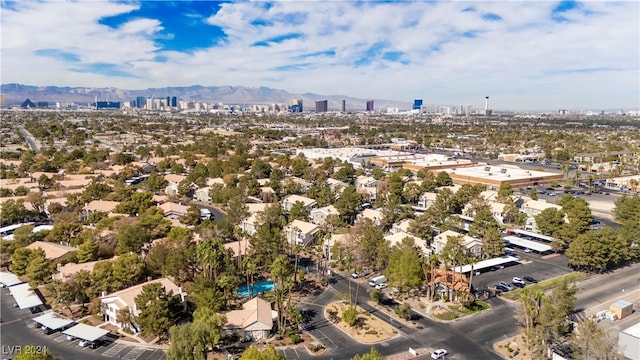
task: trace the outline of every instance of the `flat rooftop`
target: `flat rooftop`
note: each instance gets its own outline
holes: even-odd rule
[[[411,155],[410,153],[392,150],[383,150],[348,147],[344,147],[342,148],[320,148],[300,149],[296,149],[297,154],[303,153],[307,158],[314,159],[322,159],[330,157],[348,162],[353,157],[365,155],[369,157],[389,156],[396,155]]]
[[[442,169],[448,173],[463,177],[468,177],[490,179],[500,181],[505,181],[522,179],[539,178],[543,179],[550,177],[555,177],[563,174],[524,169],[513,166],[479,165],[477,166],[472,166],[448,169]]]

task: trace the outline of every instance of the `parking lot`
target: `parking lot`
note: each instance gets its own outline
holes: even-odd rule
[[[12,307],[13,300],[7,289],[1,289],[0,294],[0,301],[2,318],[1,329],[3,349],[0,359],[7,359],[13,357],[11,350],[18,346],[33,345],[37,347],[51,350],[55,358],[70,359],[99,359],[110,358],[132,360],[157,360],[166,359],[166,353],[161,349],[152,349],[114,342],[115,337],[105,336],[106,340],[98,348],[82,347],[79,339],[68,340],[66,335],[59,331],[54,332],[48,335],[40,328],[36,327],[33,319],[43,314],[42,312],[33,313],[28,310],[22,310]]]
[[[526,276],[530,276],[540,281],[563,275],[572,272],[572,269],[568,267],[568,259],[563,255],[551,255],[543,256],[533,253],[526,253],[522,250],[515,249],[515,253],[521,261],[512,266],[506,266],[502,269],[498,269],[494,271],[487,270],[478,275],[474,275],[473,280],[473,284],[474,288],[478,289],[494,287],[500,282],[504,282],[510,284],[513,277],[518,277],[522,279]]]

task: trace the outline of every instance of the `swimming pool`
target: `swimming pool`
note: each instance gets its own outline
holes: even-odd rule
[[[251,290],[251,295],[255,295],[269,291],[273,290],[274,286],[273,282],[269,280],[264,280],[254,284]],[[236,290],[236,293],[241,297],[245,297],[249,296],[249,289],[245,284]]]

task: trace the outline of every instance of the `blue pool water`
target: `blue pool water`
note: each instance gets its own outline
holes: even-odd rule
[[[254,284],[252,288],[252,295],[258,295],[258,294],[273,290],[274,286],[273,282],[269,280],[265,280]],[[241,297],[245,297],[249,296],[249,289],[245,284],[236,290],[236,293]]]

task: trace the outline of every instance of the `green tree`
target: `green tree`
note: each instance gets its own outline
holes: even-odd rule
[[[618,349],[618,342],[614,339],[602,328],[594,321],[588,319],[577,323],[575,328],[569,338],[569,342],[572,352],[572,357],[577,360],[606,359],[616,360],[621,358]]]
[[[44,251],[39,248],[31,251],[29,258],[29,263],[26,268],[26,275],[29,279],[30,285],[35,288],[40,285],[48,283],[52,280],[51,276],[54,270],[53,265],[50,261],[46,259]]]
[[[482,238],[484,256],[488,258],[493,258],[504,255],[504,243],[502,239],[502,235],[499,229],[494,227],[492,227],[486,230]]]
[[[507,198],[512,196],[514,191],[510,183],[502,183],[498,189],[497,198],[499,201],[504,202]]]
[[[30,262],[30,258],[32,251],[27,248],[20,247],[20,248],[15,249],[11,258],[10,270],[18,276],[22,276],[26,274],[27,268]]]
[[[535,216],[536,224],[537,227],[540,232],[545,235],[555,237],[559,237],[562,227],[565,222],[565,215],[563,211],[555,208],[547,208]]]
[[[193,313],[194,322],[193,320],[193,325],[198,335],[202,340],[203,343],[207,345],[211,349],[215,349],[224,333],[224,327],[226,323],[226,317],[213,311],[210,307],[205,307],[199,308]]]
[[[164,178],[165,177],[155,172],[151,174],[143,181],[142,186],[147,190],[156,194],[161,192],[167,187],[168,183]]]
[[[473,223],[469,226],[469,235],[479,238],[483,238],[486,231],[492,228],[499,229],[499,225],[497,221],[493,216],[490,210],[485,208],[477,212],[475,215]]]
[[[252,346],[244,352],[240,358],[240,360],[286,360],[286,357],[275,349],[272,344],[269,344],[267,348],[260,350]]]
[[[421,264],[422,262],[418,254],[418,249],[413,238],[409,237],[405,237],[398,245],[393,247],[389,256],[389,264],[385,272],[388,283],[392,286],[397,287],[400,292],[404,292],[411,288],[417,287],[424,281]]]
[[[2,202],[0,213],[0,221],[4,224],[12,224],[16,222],[24,220],[28,215],[29,213],[25,207],[23,199],[13,200],[15,199],[9,199],[9,200]]]
[[[113,285],[119,289],[125,288],[137,284],[142,277],[144,272],[144,264],[138,255],[133,253],[128,253],[121,255],[114,261],[112,271],[113,281]]]
[[[438,187],[447,186],[452,186],[453,182],[450,176],[447,172],[443,171],[442,171],[438,173],[436,177],[435,182]]]
[[[90,240],[85,242],[78,247],[77,255],[78,259],[78,263],[83,263],[93,261],[98,258],[98,251],[99,245],[97,241]]]
[[[354,356],[351,360],[383,360],[383,356],[380,354],[376,348],[372,347],[369,353]]]
[[[168,334],[169,328],[175,324],[176,314],[180,305],[177,297],[167,293],[165,288],[158,282],[145,285],[142,289],[142,291],[135,299],[136,307],[141,310],[139,316],[136,317],[136,323],[140,325],[143,334],[149,334],[159,336],[163,339]]]
[[[294,220],[308,221],[310,212],[306,209],[303,202],[299,201],[296,201],[292,206],[289,212],[288,219],[289,222],[292,222]]]
[[[358,314],[357,310],[355,306],[350,306],[342,312],[342,318],[348,325],[352,327],[356,324],[358,316]]]
[[[290,296],[290,292],[292,285],[291,279],[293,274],[293,268],[287,256],[285,255],[278,255],[274,260],[269,269],[269,273],[274,282],[274,288],[273,290],[275,297],[276,306],[278,314],[278,328],[280,332],[284,332],[285,328],[285,315],[286,303]]]
[[[348,224],[351,224],[355,218],[356,214],[363,202],[363,198],[361,194],[357,192],[355,186],[351,185],[345,188],[338,199],[334,205],[336,209],[339,212],[341,220]]]
[[[125,214],[132,215],[136,216],[143,213],[147,209],[156,205],[152,201],[153,194],[149,192],[137,192],[131,195],[130,199],[122,202],[115,207],[115,212]]]
[[[566,253],[570,265],[576,269],[589,271],[600,272],[625,264],[630,258],[629,244],[614,230],[608,227],[598,231],[589,231],[578,236],[569,246]]]
[[[150,238],[148,234],[138,225],[125,225],[120,228],[116,234],[117,250],[119,254],[125,254],[131,252],[138,254],[144,244],[149,242]]]
[[[200,335],[200,332],[193,324],[189,323],[190,324],[176,325],[172,326],[169,330],[170,344],[167,354],[167,358],[173,360],[205,360],[207,352],[206,344]]]

